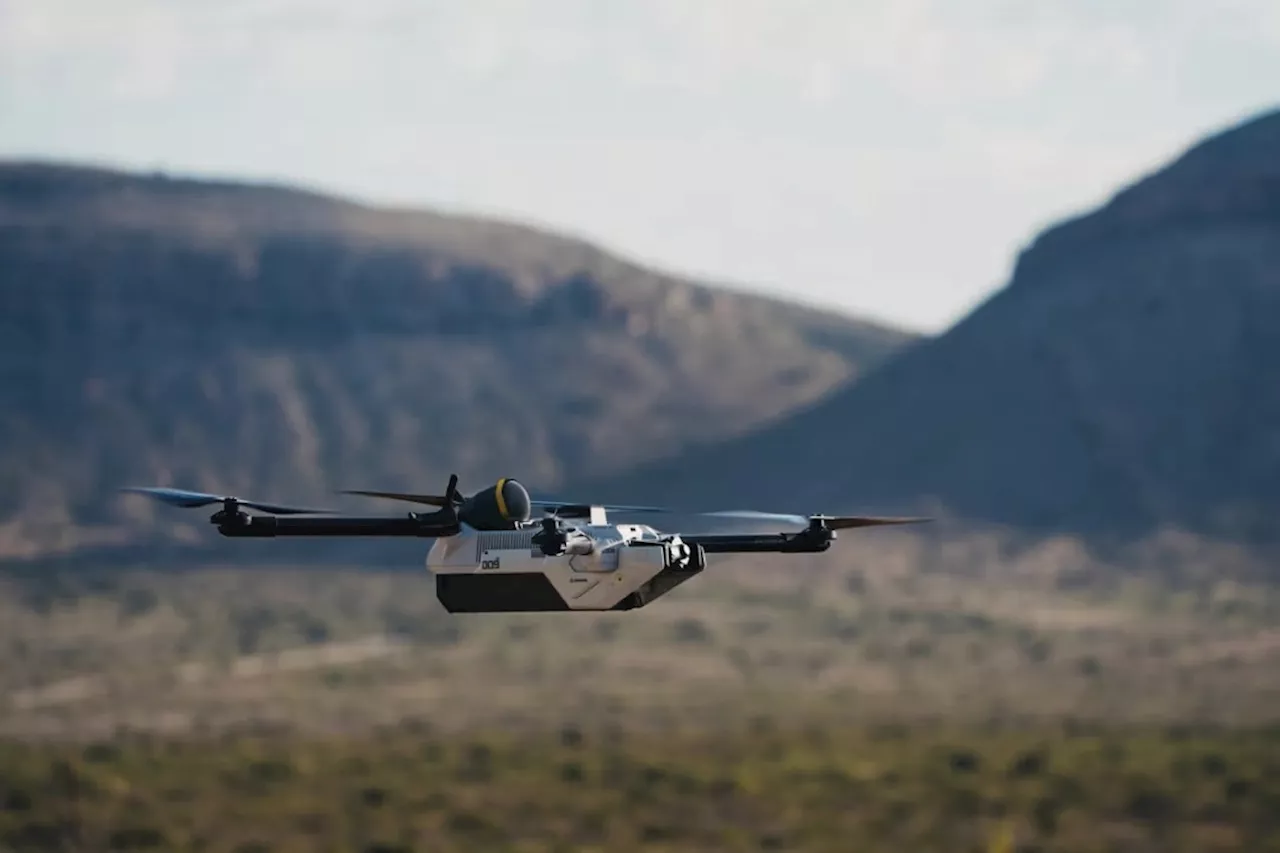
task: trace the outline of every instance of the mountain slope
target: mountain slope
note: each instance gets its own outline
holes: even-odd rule
[[[0,164],[0,532],[0,557],[49,555],[97,545],[209,536],[203,515],[175,526],[176,515],[118,498],[117,485],[153,482],[312,502],[339,487],[439,489],[452,470],[469,486],[513,475],[534,487],[557,488],[764,424],[852,379],[913,337],[901,331],[660,275],[573,240],[514,225],[411,211],[376,209],[288,188],[166,178],[44,164]]]
[[[766,508],[924,510],[1027,530],[1078,532],[1101,541],[1139,537],[1166,526],[1249,543],[1280,539],[1280,124],[1280,112],[1259,117],[1198,144],[1173,163],[1119,193],[1101,209],[1046,231],[1020,257],[1010,284],[941,337],[919,343],[856,385],[792,417],[722,446],[693,452],[602,484],[602,495],[714,505],[752,501]]]

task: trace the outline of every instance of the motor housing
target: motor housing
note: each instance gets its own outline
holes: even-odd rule
[[[494,485],[468,496],[458,508],[459,520],[476,530],[492,531],[517,529],[521,524],[529,521],[531,514],[531,498],[524,486],[513,478],[502,478]]]

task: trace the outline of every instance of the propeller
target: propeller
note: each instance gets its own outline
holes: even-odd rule
[[[367,490],[339,490],[339,494],[357,495],[384,498],[439,507],[449,506],[450,499],[446,496]]]
[[[593,506],[601,508],[607,512],[624,513],[668,513],[674,511],[664,507],[589,503],[561,500],[555,500],[535,499],[530,501],[531,506],[543,509],[547,513],[561,517],[570,517],[580,515],[589,515],[590,511]]]
[[[830,516],[821,514],[809,516],[794,514],[775,513],[752,510],[725,510],[697,513],[701,516],[735,518],[764,521],[772,521],[805,525],[833,530],[850,529],[862,527],[929,522],[933,520],[925,517]]]
[[[344,494],[376,497],[433,506],[443,508],[451,506],[460,506],[465,502],[465,498],[457,491],[458,476],[454,473],[450,478],[444,495],[434,495],[373,490],[338,490],[337,494]]]
[[[594,504],[563,500],[530,499],[531,507],[542,509],[548,515],[562,517],[571,517],[576,514],[588,514],[592,506],[598,506],[610,512],[671,512],[672,510],[660,507],[604,504]],[[446,496],[371,490],[342,490],[338,493],[384,498],[440,507],[448,505]]]
[[[185,508],[196,508],[217,504],[237,506],[254,509],[274,515],[303,514],[331,514],[333,510],[288,506],[284,505],[246,500],[232,496],[223,496],[166,487],[122,487],[121,492],[142,494],[167,505]]]

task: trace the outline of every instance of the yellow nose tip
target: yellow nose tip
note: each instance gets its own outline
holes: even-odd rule
[[[504,520],[510,520],[510,518],[503,491],[504,486],[508,478],[503,478],[497,481],[495,496],[497,505],[500,513]]]

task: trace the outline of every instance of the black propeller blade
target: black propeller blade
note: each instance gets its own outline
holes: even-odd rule
[[[440,507],[444,507],[449,504],[449,500],[446,496],[366,490],[339,490],[340,494],[368,496],[384,498]]]
[[[812,521],[821,521],[825,527],[832,530],[851,529],[864,527],[924,523],[930,522],[934,519],[923,517],[883,517],[861,516],[814,516]]]
[[[662,507],[602,504],[594,504],[562,500],[530,499],[530,505],[552,515],[566,518],[588,516],[592,506],[598,506],[607,511],[616,512],[672,512]],[[442,507],[449,505],[446,496],[371,490],[340,490],[339,494],[345,494],[376,497]]]
[[[439,507],[446,507],[462,503],[463,498],[457,491],[458,476],[454,474],[450,478],[445,495],[432,495],[373,490],[338,490],[338,494],[343,494],[378,497]]]
[[[299,514],[331,514],[333,510],[289,506],[277,504],[245,500],[232,496],[223,496],[166,487],[122,487],[121,492],[142,494],[167,505],[185,508],[196,508],[230,502],[238,506],[259,510],[263,512],[276,515]]]

